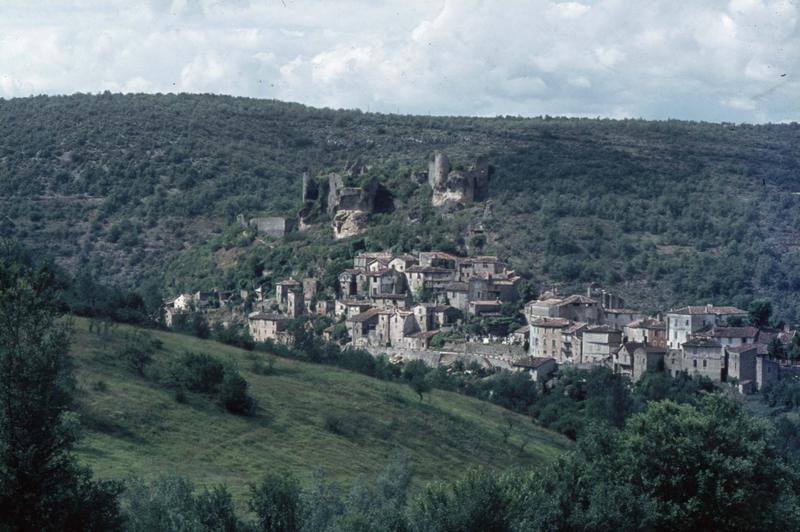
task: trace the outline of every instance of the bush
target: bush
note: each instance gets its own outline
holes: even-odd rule
[[[247,394],[248,382],[233,368],[229,367],[225,369],[222,383],[220,389],[220,401],[227,411],[235,414],[248,416],[254,414],[256,407],[256,403],[254,399]]]
[[[225,372],[223,364],[206,354],[198,354],[190,352],[186,352],[172,372],[178,383],[190,391],[209,394],[213,394],[217,393],[220,384],[222,384]]]
[[[303,509],[301,498],[301,490],[298,482],[293,476],[270,473],[257,485],[251,485],[248,506],[249,511],[256,515],[258,529],[267,532],[296,532],[301,530]]]

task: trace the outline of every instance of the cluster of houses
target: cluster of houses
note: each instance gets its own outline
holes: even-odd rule
[[[250,332],[257,342],[271,338],[280,342],[287,321],[305,311],[319,315],[332,315],[346,324],[351,345],[358,347],[391,347],[422,350],[427,349],[432,336],[457,324],[467,316],[500,316],[503,303],[516,299],[519,279],[507,263],[494,256],[459,257],[446,253],[433,251],[410,255],[396,256],[386,252],[364,252],[354,258],[352,267],[338,274],[338,291],[336,299],[321,299],[303,289],[309,280],[302,282],[290,279],[277,284],[276,290],[277,312],[257,311],[248,316]],[[332,327],[325,331],[326,335],[332,334]]]
[[[349,345],[374,350],[383,348],[428,351],[433,337],[473,317],[501,316],[503,304],[517,299],[519,279],[508,263],[495,256],[460,257],[437,251],[398,255],[385,252],[364,252],[354,257],[352,266],[339,273],[336,297],[324,297],[315,278],[282,280],[274,286],[274,292],[257,287],[248,299],[247,291],[218,291],[183,294],[165,303],[165,320],[171,326],[176,315],[192,310],[231,309],[231,316],[245,316],[251,337],[257,341],[291,342],[286,328],[290,320],[304,314],[328,315],[345,325]],[[646,372],[665,372],[673,376],[683,373],[705,376],[715,382],[732,382],[744,393],[751,393],[786,374],[800,369],[770,356],[769,345],[777,341],[788,347],[797,333],[792,330],[759,329],[748,325],[748,313],[736,307],[708,305],[683,307],[654,316],[626,307],[623,298],[591,285],[585,293],[562,296],[556,291],[547,292],[523,307],[527,325],[516,330],[504,343],[526,344],[513,354],[498,347],[498,358],[505,358],[506,367],[528,372],[536,381],[545,382],[562,366],[607,367],[638,382]],[[322,333],[331,340],[333,325]]]
[[[787,347],[798,332],[791,330],[760,329],[747,325],[749,313],[736,307],[711,305],[682,307],[654,317],[625,307],[623,299],[590,286],[586,295],[571,295],[563,298],[553,292],[525,305],[530,358],[516,363],[523,370],[547,360],[559,365],[575,365],[579,367],[606,366],[637,381],[647,372],[663,371],[673,376],[683,373],[708,377],[715,382],[728,382],[736,385],[744,393],[752,393],[796,368],[769,357],[769,345],[775,339]]]

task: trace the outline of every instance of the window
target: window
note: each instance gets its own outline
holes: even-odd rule
[[[697,359],[693,360],[693,367],[695,367],[696,369],[697,365],[697,360],[695,360]]]
[[[704,368],[707,367],[707,360],[703,360],[703,366]]]

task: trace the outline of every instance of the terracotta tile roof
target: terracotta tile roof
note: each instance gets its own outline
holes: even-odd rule
[[[747,326],[743,327],[714,327],[709,335],[716,338],[754,338],[758,336],[759,332],[755,327]]]
[[[354,322],[363,322],[371,318],[380,314],[382,309],[372,308],[365,311],[349,319],[349,321]]]
[[[667,325],[663,322],[650,318],[644,318],[646,319],[637,320],[630,323],[626,325],[626,327],[633,328],[637,328],[659,330],[665,330]]]
[[[707,305],[703,306],[687,306],[676,309],[669,312],[670,314],[693,315],[712,314],[719,315],[742,314],[747,314],[747,312],[736,307],[730,306],[722,306]]]
[[[697,347],[715,347],[720,348],[721,344],[717,341],[713,339],[709,338],[695,337],[697,338],[692,338],[686,341],[682,346]]]
[[[569,326],[571,322],[567,319],[561,318],[550,318],[542,317],[531,320],[529,324],[532,326],[548,328],[563,328]]]

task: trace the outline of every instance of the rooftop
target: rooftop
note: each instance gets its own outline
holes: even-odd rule
[[[693,315],[711,314],[720,315],[746,315],[747,312],[736,307],[730,306],[716,306],[709,304],[702,306],[687,306],[676,309],[669,312],[670,314]]]
[[[754,338],[758,336],[759,332],[757,328],[749,326],[743,327],[714,327],[710,333],[709,336],[716,338]]]
[[[706,347],[711,348],[713,347],[720,348],[721,344],[717,341],[713,339],[709,338],[702,338],[698,337],[687,340],[683,345],[685,347]]]
[[[530,321],[530,325],[532,326],[548,328],[563,328],[568,326],[571,324],[570,320],[563,318],[550,318],[543,317],[539,318],[536,318]]]
[[[248,318],[249,320],[258,321],[258,320],[265,321],[278,321],[289,320],[288,316],[281,315],[276,313],[256,312],[249,315]]]
[[[428,266],[420,266],[416,265],[407,268],[406,271],[409,273],[452,273],[452,270],[447,269],[443,268]]]
[[[354,322],[363,322],[367,320],[380,314],[383,309],[371,308],[361,313],[349,319],[349,321]]]
[[[468,287],[467,283],[461,282],[452,282],[445,285],[444,289],[447,291],[455,291],[466,292],[468,291]]]

